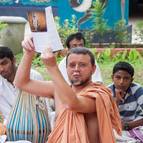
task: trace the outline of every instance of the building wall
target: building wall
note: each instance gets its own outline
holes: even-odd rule
[[[87,13],[87,11],[79,12],[75,10],[74,9],[71,5],[71,2],[76,0],[42,0],[40,1],[42,2],[37,2],[33,0],[3,0],[3,2],[0,2],[0,15],[2,16],[7,15],[18,16],[22,16],[26,18],[27,18],[27,11],[30,10],[44,10],[44,8],[50,5],[53,6],[54,15],[58,15],[59,16],[61,20],[61,24],[63,23],[65,19],[71,19],[72,15],[74,15],[76,16],[78,21],[82,19]],[[108,23],[111,27],[120,19],[121,19],[121,0],[108,0],[108,1],[104,17],[107,19]],[[87,29],[91,28],[92,24],[91,20],[90,19],[86,19],[86,20],[84,23],[80,24],[80,29]],[[129,6],[129,0],[125,0],[125,10],[124,14],[125,14],[126,23],[128,24]],[[77,0],[78,1],[80,1],[80,7],[83,3],[83,1],[86,3],[86,1],[89,2],[89,0]],[[93,1],[95,0],[90,0]]]

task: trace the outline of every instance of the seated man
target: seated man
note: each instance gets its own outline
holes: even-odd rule
[[[22,60],[18,68],[15,78],[14,83],[17,87],[22,89],[33,94],[44,96],[55,99],[55,107],[57,116],[56,121],[54,128],[48,138],[48,143],[90,143],[115,143],[115,138],[113,132],[113,127],[117,133],[121,134],[121,124],[118,111],[115,103],[113,102],[112,97],[110,90],[101,84],[91,82],[91,76],[94,72],[96,68],[95,63],[94,55],[88,49],[83,47],[79,48],[72,48],[67,56],[66,62],[67,72],[71,83],[71,87],[66,82],[60,72],[53,53],[52,53],[51,49],[47,49],[41,56],[49,75],[52,80],[50,81],[43,81],[31,80],[29,74],[30,69],[32,61],[34,54],[34,45],[31,39],[23,40],[22,44],[25,50]]]
[[[41,127],[36,129],[33,128],[33,132],[34,130],[37,136],[40,136],[37,134],[41,134],[42,133],[36,133],[38,129],[39,128],[41,130],[45,130],[45,134],[48,135],[50,128],[48,125],[48,121],[46,105],[44,99],[42,99],[32,96],[30,98],[30,94],[27,98],[27,93],[25,93],[20,90],[13,85],[13,83],[17,68],[16,66],[16,62],[15,58],[11,49],[7,47],[1,46],[0,49],[0,112],[1,112],[5,122],[4,123],[7,127],[7,132],[8,140],[11,140],[27,139],[27,140],[32,137],[31,142],[34,138],[37,140],[33,135],[26,138],[26,135],[25,135],[19,134],[19,135],[16,134],[17,130],[21,130],[25,131],[25,134],[26,134],[26,130],[24,130],[24,126],[22,129],[20,126],[24,124],[27,129],[29,122],[26,126],[26,120],[26,116],[28,120],[30,120],[30,117],[36,119],[35,122],[32,121],[34,119],[31,119],[31,123],[32,122],[35,123],[34,126],[37,126],[40,122],[44,124],[43,120],[44,118],[46,122],[45,127],[43,125],[42,129]],[[30,77],[33,79],[41,80],[43,79],[41,75],[37,72],[35,70],[31,70]],[[23,113],[26,113],[26,109],[29,110],[29,114],[27,113],[26,115]],[[42,143],[39,139],[38,143]],[[32,127],[31,124],[31,129],[32,131]],[[15,125],[20,124],[17,126]],[[18,129],[15,128],[19,127]],[[31,117],[34,116],[36,117]],[[43,119],[40,118],[42,117]],[[8,131],[11,130],[10,132]],[[12,132],[13,129],[13,134]]]
[[[66,41],[66,45],[68,49],[68,50],[72,48],[80,47],[84,47],[86,42],[84,37],[82,33],[78,32],[70,35],[69,36]],[[66,57],[62,58],[64,59],[59,63],[59,68],[65,80],[69,83],[70,83],[68,77],[66,67]],[[101,72],[98,64],[96,60],[95,59],[96,68],[95,72],[92,76],[92,81],[95,82],[103,82],[101,75]]]
[[[130,135],[128,136],[132,136],[138,139],[142,142],[143,142],[143,100],[143,87],[142,87],[138,84],[133,82],[134,70],[134,68],[129,63],[125,62],[118,62],[113,68],[112,76],[113,84],[109,86],[111,89],[114,97],[117,103],[122,121],[122,126],[124,130],[131,130],[128,132],[124,132],[128,134]]]

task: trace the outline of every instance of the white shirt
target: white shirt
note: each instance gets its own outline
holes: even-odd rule
[[[0,75],[0,111],[3,115],[5,120],[6,119],[7,120],[9,116],[11,110],[14,104],[15,104],[16,98],[18,95],[19,91],[20,90],[15,87],[8,81]],[[37,71],[33,70],[32,69],[30,75],[31,79],[43,80],[43,78]]]
[[[58,66],[60,71],[62,74],[64,78],[67,82],[68,83],[70,83],[68,77],[66,67],[66,57],[64,57],[60,62]],[[100,82],[103,82],[101,75],[101,72],[98,64],[96,60],[95,59],[96,68],[95,72],[92,76],[92,81],[94,82],[98,82],[96,81]]]

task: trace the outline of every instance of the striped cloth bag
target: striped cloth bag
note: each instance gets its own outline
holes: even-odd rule
[[[15,105],[12,110],[9,118],[7,124],[7,135],[8,141],[27,140],[32,142],[33,143],[44,143],[47,141],[49,132],[50,132],[50,126],[48,118],[48,112],[46,108],[46,104],[44,98],[41,98],[33,96],[28,93],[22,91],[22,92],[18,93],[20,94],[17,98]]]

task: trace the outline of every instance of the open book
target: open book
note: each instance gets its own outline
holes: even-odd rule
[[[32,33],[33,40],[35,47],[36,52],[42,53],[46,48],[52,48],[53,52],[58,51],[63,49],[63,46],[58,33],[56,27],[56,25],[54,21],[52,10],[53,9],[49,6],[50,7],[45,8],[45,11],[32,11],[28,12],[28,19]]]

